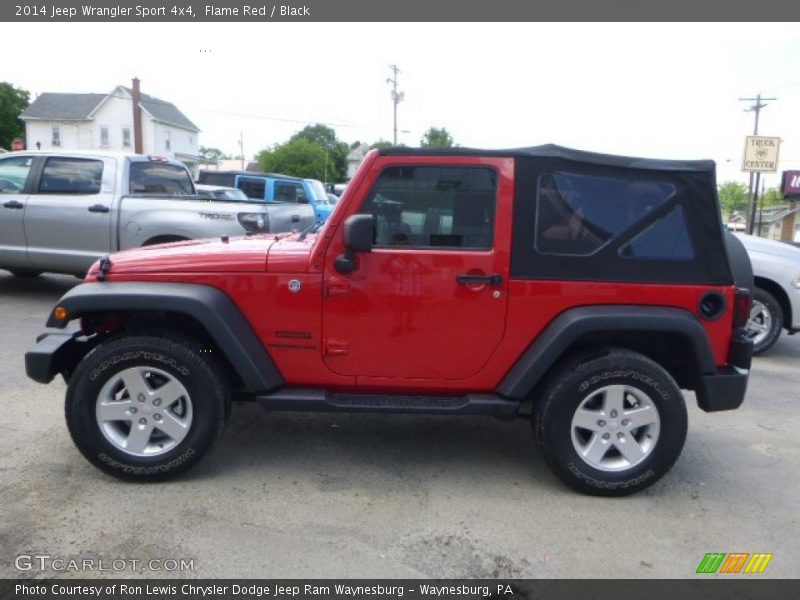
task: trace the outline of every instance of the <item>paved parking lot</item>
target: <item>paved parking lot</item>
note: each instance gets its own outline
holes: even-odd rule
[[[800,336],[782,338],[767,357],[756,359],[745,406],[738,411],[706,415],[690,402],[690,431],[683,455],[671,473],[643,494],[621,499],[590,498],[573,493],[552,476],[534,446],[528,422],[476,418],[268,414],[255,405],[236,405],[228,434],[212,456],[179,481],[162,484],[126,484],[106,476],[87,463],[72,445],[63,418],[63,380],[44,387],[25,378],[22,358],[58,297],[79,280],[54,275],[22,282],[0,270],[0,565],[0,577],[57,576],[57,572],[16,571],[13,558],[21,554],[44,554],[59,558],[150,559],[193,559],[194,571],[174,575],[209,577],[691,577],[705,552],[774,552],[774,557],[763,577],[799,577],[800,568]],[[86,576],[92,573],[67,572],[61,576]]]

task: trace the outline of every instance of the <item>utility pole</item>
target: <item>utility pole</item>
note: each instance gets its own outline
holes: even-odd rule
[[[392,77],[387,78],[386,82],[392,85],[391,97],[393,104],[393,145],[397,147],[397,106],[404,98],[404,92],[398,92],[397,88],[398,82],[398,75],[401,71],[396,65],[392,64],[389,67],[393,73]]]
[[[754,173],[750,172],[749,192],[748,215],[747,223],[748,229],[748,234],[753,234],[756,213],[758,190],[760,182],[760,172],[756,172],[754,182]],[[760,110],[768,105],[761,102],[764,101],[774,101],[778,98],[762,98],[760,93],[754,98],[740,98],[739,101],[756,103],[744,111],[746,112],[755,112],[754,136],[758,134],[759,118]]]

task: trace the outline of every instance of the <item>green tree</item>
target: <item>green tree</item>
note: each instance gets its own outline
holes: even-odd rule
[[[305,139],[293,139],[286,143],[277,145],[270,149],[262,150],[256,157],[259,166],[262,171],[278,173],[297,177],[318,179],[325,182],[327,171],[327,180],[332,182],[331,173],[332,166],[325,151],[318,143]]]
[[[370,145],[370,149],[381,149],[390,148],[394,145],[389,141],[383,139],[379,139],[379,140],[375,142]]]
[[[317,124],[307,126],[290,138],[290,142],[300,140],[307,140],[320,146],[328,155],[327,181],[334,182],[344,181],[347,171],[347,156],[351,147],[345,142],[339,141],[334,130],[326,125],[317,123]]]
[[[422,148],[449,148],[454,146],[454,141],[450,133],[443,126],[442,128],[430,127],[424,134],[420,142]]]
[[[746,210],[748,202],[748,189],[746,185],[737,182],[730,181],[719,185],[718,191],[720,202],[723,213],[730,214],[737,211],[741,212]]]
[[[784,195],[777,189],[773,188],[768,190],[760,197],[758,201],[760,206],[766,207],[781,204],[785,202]]]
[[[16,88],[12,84],[5,82],[0,82],[0,146],[7,149],[10,148],[11,142],[15,137],[24,137],[25,131],[25,127],[24,122],[18,117],[29,104],[30,96],[29,92]]]
[[[199,154],[203,157],[210,160],[214,160],[229,159],[230,157],[217,148],[211,147],[199,146]]]

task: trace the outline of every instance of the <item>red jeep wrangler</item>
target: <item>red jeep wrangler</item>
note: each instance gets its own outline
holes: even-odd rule
[[[35,347],[26,356],[27,374],[36,381],[49,382],[59,372],[67,379],[66,418],[73,440],[87,459],[106,472],[127,479],[163,479],[187,470],[210,450],[226,426],[232,398],[257,400],[270,410],[292,410],[528,416],[548,464],[561,479],[583,493],[625,495],[654,483],[670,469],[680,454],[687,432],[687,413],[681,389],[693,390],[700,408],[709,412],[737,408],[744,399],[752,350],[743,328],[748,317],[752,285],[751,265],[740,243],[725,236],[720,221],[713,162],[649,160],[580,152],[554,146],[506,151],[388,149],[369,154],[327,223],[316,232],[183,242],[118,253],[93,265],[85,281],[60,299]]]

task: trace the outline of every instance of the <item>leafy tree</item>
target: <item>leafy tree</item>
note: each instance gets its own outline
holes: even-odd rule
[[[262,150],[256,157],[259,166],[262,171],[279,173],[292,176],[324,180],[332,181],[331,175],[333,166],[325,150],[318,143],[305,139],[293,139],[285,143],[277,145],[270,149]]]
[[[344,181],[347,171],[347,156],[351,147],[345,142],[339,141],[334,130],[326,125],[317,123],[319,124],[310,125],[295,134],[290,138],[290,142],[300,140],[306,140],[316,144],[322,148],[328,155],[328,167],[327,172],[328,176],[327,181]]]
[[[424,134],[420,142],[420,143],[423,148],[449,148],[454,146],[454,141],[450,133],[443,126],[442,128],[430,127]]]
[[[730,181],[720,185],[718,191],[721,207],[723,212],[730,214],[737,211],[740,212],[747,210],[748,198],[748,187],[742,183]]]
[[[203,157],[210,160],[214,160],[229,159],[230,157],[217,148],[200,146],[199,149],[199,154]]]
[[[17,137],[24,137],[25,133],[25,127],[24,122],[18,117],[29,104],[30,96],[29,92],[21,89],[15,88],[12,84],[5,82],[0,82],[0,147],[9,149],[13,139]]]
[[[781,204],[785,202],[784,195],[777,189],[773,188],[768,190],[758,199],[759,205],[766,207]]]
[[[370,149],[382,149],[394,147],[392,143],[388,141],[383,139],[379,139],[379,140],[370,145]]]

